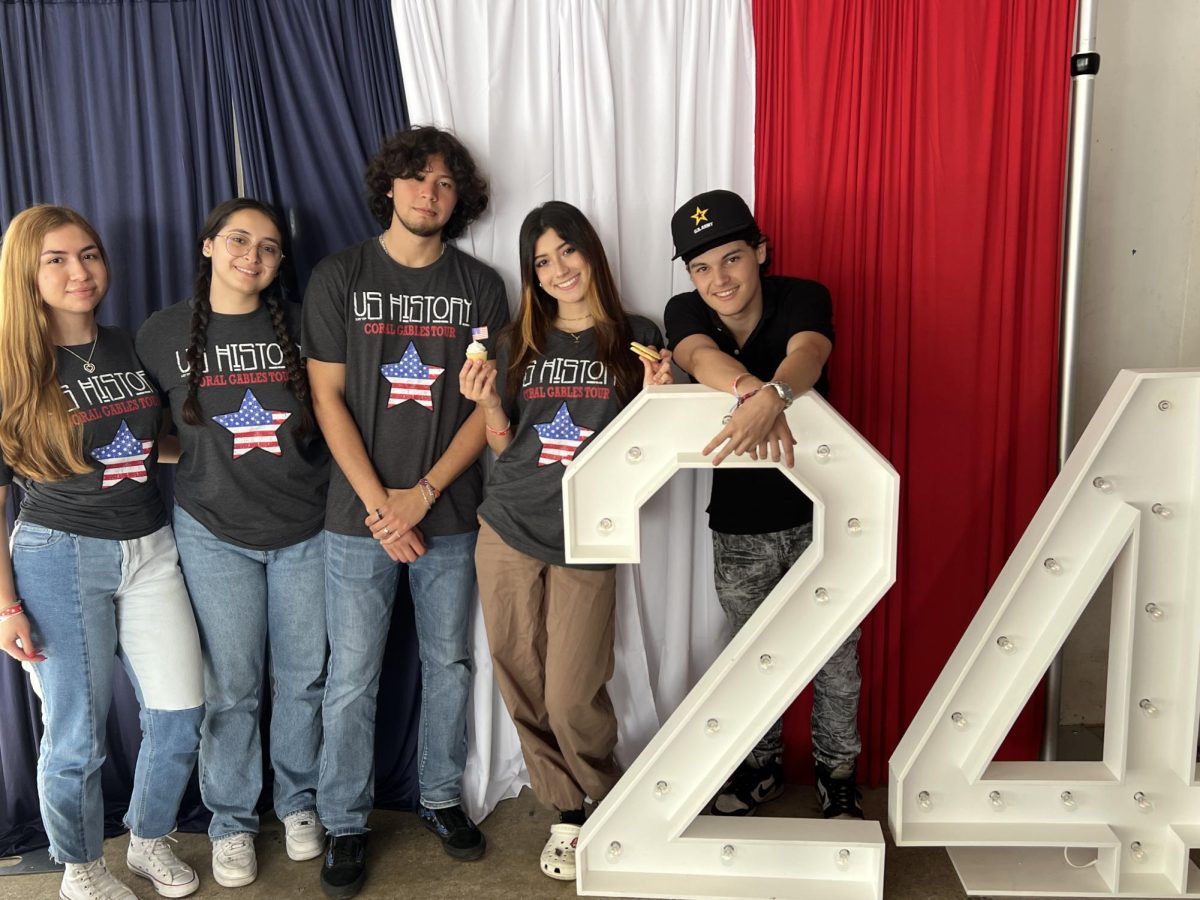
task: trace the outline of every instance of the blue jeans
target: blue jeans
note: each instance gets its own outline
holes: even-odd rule
[[[330,835],[364,833],[374,794],[374,742],[376,701],[384,651],[400,570],[374,538],[326,532],[326,591],[331,655],[323,708],[326,733],[318,792],[318,814]],[[467,752],[466,710],[471,680],[469,617],[474,598],[476,532],[425,538],[427,552],[407,567],[414,606],[422,676],[418,771],[422,805],[434,809],[458,805]]]
[[[322,739],[321,714],[326,659],[324,533],[280,550],[248,550],[221,540],[178,505],[174,511],[176,536],[182,566],[196,616],[204,658],[205,714],[200,746],[200,783],[203,800],[213,814],[208,833],[212,841],[236,833],[258,833],[259,822],[255,807],[262,789],[262,756],[259,707],[269,647],[271,686],[270,756],[274,774],[274,808],[280,819],[294,811],[314,809]]]
[[[24,664],[42,701],[44,729],[38,767],[40,806],[53,857],[63,863],[87,863],[103,855],[103,807],[100,770],[105,758],[105,737],[115,659],[119,656],[139,699],[142,738],[125,825],[142,838],[159,838],[175,829],[179,803],[195,762],[203,707],[199,642],[169,526],[140,539],[120,541],[85,537],[19,521],[12,536],[12,557],[16,586],[31,622],[34,644],[47,656],[44,662]]]

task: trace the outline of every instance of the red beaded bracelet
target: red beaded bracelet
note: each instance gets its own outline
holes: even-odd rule
[[[24,612],[22,604],[18,602],[3,610],[0,610],[0,621],[20,615]]]

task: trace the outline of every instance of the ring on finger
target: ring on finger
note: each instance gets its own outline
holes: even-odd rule
[[[385,536],[390,535],[391,535],[392,532],[390,528],[385,526],[383,529],[383,533]]]

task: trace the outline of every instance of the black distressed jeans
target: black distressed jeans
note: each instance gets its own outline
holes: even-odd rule
[[[718,597],[735,634],[741,628],[812,541],[812,524],[807,524],[793,529],[757,535],[744,535],[713,532],[715,580]],[[861,749],[857,718],[861,688],[857,644],[862,630],[856,629],[838,649],[814,678],[811,725],[814,755],[817,761],[833,769],[844,763],[854,763]],[[752,751],[746,761],[757,768],[783,756],[782,721],[776,721]]]

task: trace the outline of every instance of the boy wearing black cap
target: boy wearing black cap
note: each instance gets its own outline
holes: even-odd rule
[[[825,395],[829,387],[824,367],[833,346],[832,304],[827,289],[818,282],[764,274],[769,264],[767,242],[741,196],[719,189],[697,195],[677,210],[671,221],[676,254],[685,264],[696,290],[672,297],[665,310],[665,325],[674,360],[693,380],[733,394],[737,408],[704,449],[717,467],[731,453],[794,464],[794,440],[783,414],[795,397],[812,388]],[[715,471],[708,514],[713,534],[716,592],[734,631],[740,629],[812,540],[812,504],[779,470],[756,468]],[[818,794],[825,818],[863,818],[854,772],[861,746],[856,725],[860,686],[856,630],[815,677],[812,727]],[[711,812],[718,815],[748,815],[783,792],[782,722],[775,723],[714,799]]]

